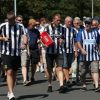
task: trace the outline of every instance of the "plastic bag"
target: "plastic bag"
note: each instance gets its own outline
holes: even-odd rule
[[[77,59],[76,57],[71,66],[72,77],[76,77],[77,71]]]

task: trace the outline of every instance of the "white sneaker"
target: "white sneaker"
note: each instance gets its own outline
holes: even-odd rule
[[[9,98],[9,91],[7,94],[7,98]]]
[[[39,66],[37,66],[36,71],[37,72],[39,72]]]
[[[15,100],[15,97],[13,93],[9,93],[8,91],[7,98],[10,100]]]

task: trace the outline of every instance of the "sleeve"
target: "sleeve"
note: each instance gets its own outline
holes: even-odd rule
[[[82,42],[82,31],[80,30],[77,35],[76,38],[77,43],[78,42]]]
[[[19,29],[21,33],[21,35],[27,35],[26,30],[25,32],[25,28],[23,24],[16,24],[19,25]]]
[[[2,36],[3,28],[2,24],[1,26],[0,24],[0,36]]]
[[[63,26],[62,29],[62,34],[60,38],[63,39],[65,39],[66,30]]]
[[[36,34],[38,35],[38,39],[40,39],[40,31],[39,33],[38,29],[35,29]]]
[[[100,27],[98,31],[98,32],[100,36]]]
[[[22,27],[23,35],[27,35],[26,30],[25,32],[25,28],[22,24]]]
[[[26,27],[25,30],[26,35],[28,35],[28,29]]]
[[[97,40],[97,44],[100,44],[100,33],[98,31]]]

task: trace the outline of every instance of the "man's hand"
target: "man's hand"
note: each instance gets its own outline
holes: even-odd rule
[[[3,37],[3,41],[8,42],[12,41],[11,40],[11,39],[7,37]]]
[[[76,50],[75,52],[75,58],[79,57],[78,56],[78,52]]]
[[[87,55],[87,52],[83,49],[81,49],[81,53],[84,55]]]
[[[62,45],[64,42],[64,40],[60,38],[59,41],[59,45]]]

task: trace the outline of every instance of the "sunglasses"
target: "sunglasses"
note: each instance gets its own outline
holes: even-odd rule
[[[81,23],[75,23],[73,24],[79,25]]]
[[[91,22],[87,21],[85,21],[85,24],[91,25]]]
[[[24,20],[18,20],[16,21],[22,22]]]

